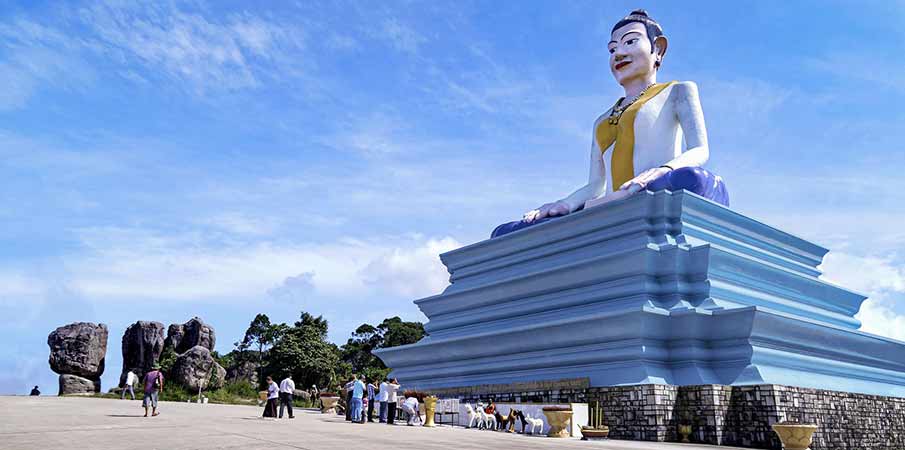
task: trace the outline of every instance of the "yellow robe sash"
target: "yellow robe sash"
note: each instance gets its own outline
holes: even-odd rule
[[[615,142],[610,164],[612,187],[612,191],[616,191],[626,182],[635,177],[633,162],[634,138],[634,121],[638,111],[646,102],[676,82],[672,81],[667,83],[657,83],[648,88],[638,100],[623,112],[616,125],[610,124],[608,116],[599,123],[595,132],[596,141],[601,152],[604,152]]]

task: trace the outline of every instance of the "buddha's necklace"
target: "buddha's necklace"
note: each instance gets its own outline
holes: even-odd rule
[[[640,93],[635,96],[623,106],[622,98],[613,108],[609,116],[608,120],[611,125],[617,125],[624,111],[630,107],[645,94],[648,89],[656,83],[652,83],[643,89]]]

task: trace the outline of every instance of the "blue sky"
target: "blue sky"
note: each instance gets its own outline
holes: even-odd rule
[[[56,326],[75,321],[104,322],[111,328],[104,388],[112,387],[121,367],[120,338],[126,326],[139,319],[181,323],[197,314],[217,328],[219,351],[228,351],[257,312],[279,321],[294,321],[301,309],[327,317],[333,341],[343,342],[357,325],[395,315],[423,321],[412,300],[441,291],[447,276],[436,254],[484,238],[494,226],[544,202],[559,198],[585,181],[591,124],[622,93],[607,69],[606,41],[612,24],[633,8],[644,7],[663,24],[671,44],[659,79],[698,82],[711,144],[710,168],[727,179],[734,209],[833,249],[824,264],[826,278],[870,295],[860,315],[868,331],[905,340],[905,255],[901,250],[905,205],[900,173],[905,169],[905,62],[905,5],[901,2],[605,2],[593,1],[321,2],[3,2],[0,12],[0,306],[0,393],[25,393],[34,383],[55,394],[57,381],[47,364],[46,335]]]

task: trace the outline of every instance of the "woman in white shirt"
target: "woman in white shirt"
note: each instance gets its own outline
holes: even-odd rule
[[[263,417],[270,417],[277,418],[277,407],[279,399],[279,387],[269,375],[266,379],[268,386],[268,394],[267,401],[263,415]]]

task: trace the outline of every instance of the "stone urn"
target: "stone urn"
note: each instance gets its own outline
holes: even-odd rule
[[[679,424],[678,427],[678,432],[681,437],[681,443],[690,443],[688,437],[692,432],[692,426],[688,424]]]
[[[773,425],[772,427],[774,431],[780,438],[782,445],[785,450],[808,450],[814,433],[817,429],[817,425],[790,423],[781,422]]]
[[[547,436],[561,438],[570,437],[569,425],[572,414],[571,409],[558,407],[547,407],[542,410],[550,427]]]
[[[603,440],[608,438],[609,428],[606,426],[601,426],[596,428],[588,426],[583,426],[581,429],[582,436],[581,440]]]
[[[335,396],[322,396],[320,398],[322,403],[321,414],[336,414],[336,407],[341,397]]]
[[[422,426],[429,427],[435,427],[434,415],[436,410],[436,406],[438,398],[433,395],[424,397],[423,402],[425,416],[425,420]]]

